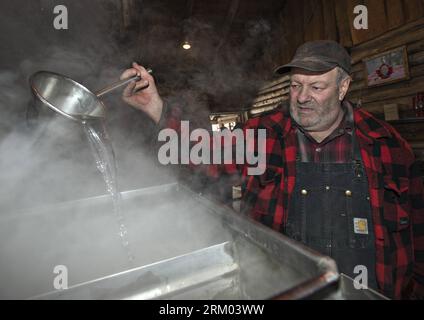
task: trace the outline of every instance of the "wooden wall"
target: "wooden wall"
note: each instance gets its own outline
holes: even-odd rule
[[[384,104],[395,103],[399,104],[401,113],[407,114],[411,112],[412,102],[412,97],[418,92],[424,92],[424,17],[413,22],[400,27],[372,40],[353,47],[351,51],[353,70],[352,76],[353,80],[348,97],[354,102],[356,102],[361,99],[363,107],[371,112],[378,115],[383,113]],[[410,79],[395,83],[381,86],[368,88],[366,85],[364,67],[362,60],[364,58],[400,46],[406,46],[409,66]]]
[[[283,29],[282,42],[286,45],[281,51],[280,63],[284,63],[290,60],[294,53],[296,48],[305,41],[323,39],[329,39],[337,41],[348,48],[355,46],[380,36],[384,33],[402,26],[407,23],[415,21],[424,16],[424,0],[287,0],[285,8],[280,14],[280,18]],[[367,5],[369,17],[369,30],[356,30],[353,26],[353,22],[356,15],[353,12],[355,5]]]
[[[412,109],[413,97],[418,92],[424,92],[424,18],[419,19],[388,32],[372,40],[360,44],[351,48],[351,53],[353,65],[353,71],[352,75],[353,81],[348,95],[348,99],[356,103],[360,100],[363,108],[381,118],[384,118],[384,105],[389,104],[397,104],[401,118],[409,118],[415,114]],[[406,46],[409,66],[410,79],[394,83],[376,87],[367,87],[365,79],[364,65],[362,59],[368,56],[388,50],[400,46]],[[424,148],[424,120],[404,122],[400,121],[392,123],[405,139],[409,141],[413,147],[420,148]]]
[[[401,117],[408,117],[412,113],[412,97],[418,92],[424,92],[424,0],[287,0],[286,5],[280,15],[282,37],[280,55],[276,65],[280,65],[290,61],[297,47],[306,41],[324,39],[329,39],[337,41],[347,48],[352,57],[353,81],[347,98],[356,103],[360,100],[363,108],[382,118],[385,104],[398,104]],[[391,84],[368,88],[365,81],[363,59],[401,46],[406,46],[409,65],[410,79]],[[263,112],[274,108],[283,100],[288,99],[289,85],[289,77],[286,75],[271,81],[261,89],[249,112],[251,116],[256,116]],[[414,121],[394,123],[396,127],[405,138],[413,144],[424,148],[424,121]],[[369,13],[369,30],[357,30],[353,27],[354,7],[359,4],[367,5]]]
[[[312,40],[327,39],[338,41],[351,52],[353,68],[353,81],[348,98],[356,102],[361,99],[364,108],[380,116],[383,112],[384,103],[397,103],[402,106],[400,112],[405,112],[411,108],[412,96],[419,91],[424,91],[424,0],[287,0],[286,5],[280,15],[280,19],[283,26],[283,36],[286,50],[282,50],[280,64],[290,61],[297,47],[304,42]],[[365,73],[362,59],[403,45],[407,47],[410,72],[410,80],[372,88],[367,88],[364,77]],[[363,4],[368,8],[368,30],[356,30],[353,26],[354,16],[354,6]]]

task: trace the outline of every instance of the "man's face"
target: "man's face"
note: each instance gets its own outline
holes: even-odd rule
[[[325,73],[311,72],[303,69],[293,68],[291,74],[290,97],[290,112],[293,119],[307,131],[324,131],[329,129],[337,120],[341,109],[339,97],[339,90],[337,82],[337,68]]]

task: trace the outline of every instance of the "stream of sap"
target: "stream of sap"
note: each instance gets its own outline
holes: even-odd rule
[[[106,185],[107,191],[112,196],[113,208],[119,227],[119,234],[122,245],[126,251],[130,263],[134,261],[134,256],[131,252],[128,237],[128,232],[121,209],[122,207],[122,199],[121,194],[118,189],[116,160],[110,139],[109,139],[104,121],[100,123],[96,123],[96,128],[91,124],[87,122],[82,123],[93,154],[95,159],[97,168],[102,175]],[[100,127],[96,130],[97,126]]]

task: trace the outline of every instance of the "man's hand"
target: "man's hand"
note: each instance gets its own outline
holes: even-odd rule
[[[133,67],[124,71],[120,78],[122,79],[126,79],[136,75],[140,76],[141,80],[137,82],[133,81],[124,90],[122,97],[124,101],[135,108],[144,112],[156,123],[158,123],[161,117],[163,106],[163,102],[158,93],[153,77],[147,72],[145,68],[133,62]]]

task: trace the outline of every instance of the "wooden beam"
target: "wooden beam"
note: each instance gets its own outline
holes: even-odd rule
[[[325,36],[324,27],[323,8],[322,1],[326,1],[324,0],[314,0],[313,2],[312,0],[313,8],[313,14],[310,26],[312,29],[312,39],[315,40],[323,40]]]
[[[282,24],[283,32],[283,37],[286,43],[286,46],[282,48],[282,55],[280,64],[284,64],[289,62],[294,55],[296,48],[304,42],[304,30],[303,19],[299,19],[298,16],[303,14],[303,1],[295,0],[287,0],[287,1],[280,19]]]
[[[304,3],[304,42],[323,39],[324,37],[324,25],[322,7],[322,0],[317,0],[309,1],[305,0]]]
[[[372,39],[382,34],[388,30],[387,24],[387,20],[385,4],[385,0],[365,0],[365,5],[368,9],[369,20],[368,22],[369,26],[368,33],[364,38],[366,40]]]
[[[253,103],[261,102],[267,100],[277,98],[288,93],[289,93],[289,89],[286,89],[282,90],[278,90],[267,94],[261,95],[260,95],[256,98],[253,101]]]
[[[338,0],[323,0],[322,2],[323,12],[324,34],[324,38],[329,40],[333,40],[338,41],[337,27],[336,14],[335,10],[334,1],[340,1]]]
[[[265,91],[265,90],[274,88],[274,87],[284,83],[288,83],[288,82],[290,79],[290,75],[286,75],[279,77],[279,78],[268,83],[261,88],[260,87],[260,91]]]
[[[349,19],[347,10],[346,1],[342,0],[335,0],[334,4],[335,6],[336,17],[338,33],[339,39],[338,39],[341,44],[346,47],[352,47],[353,44],[351,35],[350,30]]]
[[[362,106],[364,109],[370,112],[377,113],[383,113],[384,111],[383,106],[384,108],[384,104],[388,104],[393,103],[397,104],[401,107],[399,111],[406,111],[411,108],[412,104],[412,97],[415,95],[408,95],[408,96],[397,98],[391,98],[389,99],[376,102],[368,103],[363,103]]]
[[[409,62],[410,66],[414,66],[416,65],[423,64],[424,62],[424,51],[420,52],[418,52],[409,56]]]
[[[288,93],[285,93],[285,95],[281,95],[280,97],[266,100],[259,102],[253,104],[252,107],[256,108],[257,107],[262,107],[272,105],[280,102],[286,99],[287,99]]]
[[[293,45],[293,37],[291,31],[290,33],[291,28],[290,23],[290,13],[289,15],[290,9],[289,4],[292,2],[288,1],[283,9],[280,13],[279,17],[279,21],[281,25],[281,38],[278,44],[280,47],[280,58],[275,67],[286,63],[290,60],[291,56],[290,50]]]
[[[262,95],[267,94],[271,92],[273,92],[277,90],[281,90],[286,88],[289,87],[290,83],[291,82],[285,82],[287,83],[283,83],[271,88],[271,89],[262,90],[258,92],[258,95]]]
[[[313,18],[314,12],[312,6],[312,2],[307,0],[302,0],[303,4],[303,18],[304,42],[311,41],[313,40],[313,30],[311,27],[311,23]]]
[[[349,99],[356,98],[361,98],[364,103],[386,100],[392,98],[397,98],[407,96],[423,90],[424,86],[424,76],[420,76],[404,82],[400,83],[393,84],[378,88],[378,90],[371,90],[371,89],[360,91],[352,92],[348,94]]]
[[[403,9],[403,5],[402,0],[385,0],[387,17],[387,26],[388,30],[390,30],[400,26],[404,24],[405,20]]]
[[[424,39],[419,41],[418,41],[407,46],[407,50],[408,54],[412,54],[420,51],[424,51]]]
[[[304,43],[304,32],[305,32],[302,20],[298,18],[298,15],[303,14],[304,10],[304,1],[290,0],[293,5],[292,10],[294,10],[290,12],[290,23],[291,23],[289,31],[293,36],[293,46],[291,49],[290,61],[291,60],[298,46]]]
[[[405,17],[406,22],[411,22],[416,20],[424,16],[424,5],[422,0],[403,0],[403,6]]]

